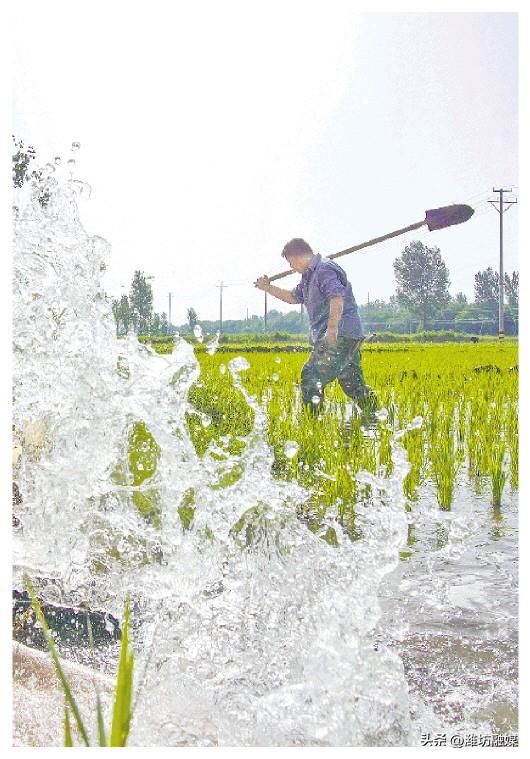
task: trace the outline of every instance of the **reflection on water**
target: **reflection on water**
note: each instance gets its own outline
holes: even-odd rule
[[[462,481],[450,514],[444,513],[444,525],[439,524],[427,490],[414,508],[410,518],[415,521],[417,540],[409,559],[402,562],[386,580],[382,598],[383,612],[378,631],[386,640],[395,633],[392,646],[402,657],[411,698],[429,707],[429,717],[422,711],[415,725],[418,734],[432,730],[431,719],[442,729],[489,733],[494,732],[515,733],[518,727],[517,704],[518,658],[517,525],[517,495],[507,495],[502,510],[489,507],[487,496],[479,497]],[[446,542],[439,541],[440,526],[449,538]],[[438,549],[434,550],[430,535],[434,535]]]

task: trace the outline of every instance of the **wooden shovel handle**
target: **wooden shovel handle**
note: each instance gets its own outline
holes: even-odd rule
[[[326,258],[333,259],[352,253],[353,253],[392,238],[420,228],[426,224],[426,219],[411,225],[359,244],[330,255]],[[292,269],[273,275],[269,279],[271,282],[287,276],[294,273]]]

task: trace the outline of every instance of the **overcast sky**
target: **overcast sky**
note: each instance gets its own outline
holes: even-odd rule
[[[156,311],[167,311],[169,291],[173,294],[172,321],[181,324],[190,305],[205,319],[218,318],[219,280],[230,283],[224,294],[224,318],[243,318],[246,313],[262,313],[264,296],[251,286],[256,275],[284,270],[281,248],[292,237],[304,236],[318,253],[328,254],[422,219],[426,209],[461,201],[478,207],[469,223],[443,231],[415,233],[342,260],[359,304],[395,293],[392,262],[411,238],[439,246],[451,273],[451,292],[464,291],[472,300],[475,271],[499,264],[499,215],[489,203],[493,187],[512,187],[517,195],[517,15],[512,13],[357,13],[352,2],[254,3],[224,1],[187,4],[151,3],[143,9],[119,3],[73,5],[54,2],[13,9],[15,37],[13,130],[47,160],[57,155],[67,158],[72,140],[81,142],[75,176],[92,184],[92,197],[81,206],[86,231],[108,238],[113,250],[103,285],[112,296],[127,292],[135,268],[153,276]],[[505,270],[517,269],[517,206],[505,216]],[[296,274],[282,281],[285,287],[295,287]],[[268,307],[290,308],[270,298]]]

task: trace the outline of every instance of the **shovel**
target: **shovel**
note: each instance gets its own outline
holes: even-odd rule
[[[424,220],[415,223],[403,228],[394,231],[330,255],[326,258],[334,259],[360,250],[425,226],[431,231],[444,228],[465,222],[470,219],[474,213],[474,209],[467,205],[452,205],[426,211]],[[267,278],[271,282],[292,274],[294,270],[290,269]]]

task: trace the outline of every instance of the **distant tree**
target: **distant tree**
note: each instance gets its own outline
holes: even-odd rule
[[[12,176],[13,186],[20,189],[24,184],[32,179],[38,180],[42,180],[42,171],[38,169],[30,171],[30,167],[36,156],[36,150],[31,146],[25,147],[23,140],[18,139],[13,134],[12,137],[16,151],[12,155]],[[46,206],[50,198],[50,194],[49,189],[44,186],[39,189],[38,200],[42,207]]]
[[[397,299],[400,304],[406,307],[421,320],[422,329],[426,328],[427,319],[436,313],[438,309],[450,300],[448,288],[450,283],[448,270],[442,258],[438,247],[432,248],[427,247],[420,241],[412,241],[403,251],[400,257],[394,261],[394,268],[397,284]]]
[[[455,317],[455,326],[458,330],[470,333],[481,334],[494,334],[497,329],[497,321],[494,315],[488,307],[482,304],[472,303],[467,303],[459,312]]]
[[[488,307],[491,311],[495,311],[498,305],[499,297],[499,274],[490,267],[486,269],[478,272],[474,276],[475,282],[474,287],[475,303]]]
[[[288,332],[292,334],[303,334],[307,332],[308,328],[308,318],[305,310],[301,315],[298,309],[287,312],[281,312],[275,309],[268,312],[267,321],[267,331],[277,331]]]
[[[198,322],[198,316],[196,311],[193,307],[187,308],[187,321],[191,331],[193,331]]]
[[[468,305],[466,296],[462,293],[458,293],[455,297],[451,297],[445,304],[438,309],[436,316],[436,320],[434,328],[450,329],[454,327],[453,323],[458,314],[465,310],[466,306]]]
[[[159,314],[156,311],[152,316],[149,329],[149,334],[153,336],[162,334],[161,325],[161,319]]]
[[[389,302],[377,299],[372,301],[368,304],[358,306],[362,321],[377,323],[381,325],[395,321],[404,322],[410,320],[411,315],[407,309],[399,305],[396,298],[392,296]]]
[[[124,294],[121,297],[119,305],[119,317],[121,325],[123,329],[123,333],[127,334],[132,323],[132,316],[131,307],[129,301],[128,296]]]
[[[129,297],[131,316],[132,321],[138,334],[149,334],[151,320],[153,313],[153,294],[151,286],[147,281],[143,272],[136,270],[134,274]]]
[[[488,268],[475,274],[475,303],[481,304],[488,307],[493,313],[498,309],[499,295],[499,273],[491,267]],[[505,303],[509,306],[518,307],[519,302],[519,272],[514,270],[511,274],[507,272],[504,275],[504,283]]]
[[[117,335],[125,334],[127,333],[132,322],[131,315],[131,311],[129,301],[127,295],[122,295],[120,299],[112,298],[112,309],[116,323],[116,327]]]
[[[116,327],[116,335],[119,335],[120,319],[119,313],[120,307],[120,301],[116,298],[112,298],[112,311],[115,319]]]
[[[518,307],[519,303],[519,271],[514,271],[510,276],[509,272],[505,274],[505,292],[508,304],[511,306]]]
[[[37,171],[30,172],[30,164],[35,160],[36,152],[32,146],[25,147],[23,140],[17,139],[14,135],[12,136],[16,151],[12,156],[12,163],[13,185],[19,188],[23,186],[24,182],[29,181],[32,176],[37,176]]]
[[[169,330],[168,315],[164,312],[163,311],[160,317],[160,334],[165,335],[169,334]]]

